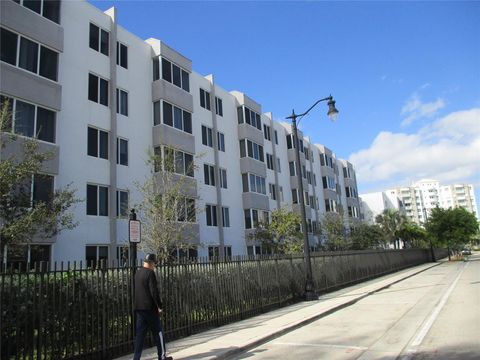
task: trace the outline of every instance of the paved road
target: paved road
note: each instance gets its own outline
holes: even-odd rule
[[[370,296],[353,305],[236,357],[235,359],[270,360],[286,359],[305,360],[325,359],[330,360],[356,359],[361,360],[424,360],[428,359],[443,360],[480,360],[480,255],[477,251],[467,262],[446,262]]]

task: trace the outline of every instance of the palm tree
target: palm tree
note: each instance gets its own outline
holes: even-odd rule
[[[399,235],[404,225],[407,221],[406,217],[398,212],[400,211],[392,209],[386,209],[379,215],[377,215],[375,219],[377,224],[379,224],[383,231],[385,235],[387,240],[394,244],[394,248],[397,249],[398,247],[397,240],[399,239]]]

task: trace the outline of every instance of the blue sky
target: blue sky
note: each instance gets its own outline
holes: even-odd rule
[[[337,156],[351,160],[356,168],[360,193],[380,190],[426,178],[438,179],[444,183],[473,183],[476,187],[476,199],[480,202],[480,2],[408,2],[234,1],[187,2],[183,1],[89,1],[103,10],[116,5],[120,24],[141,38],[155,37],[165,42],[192,60],[194,71],[205,75],[213,73],[218,84],[227,90],[240,90],[261,103],[264,111],[271,111],[277,120],[285,119],[294,107],[297,113],[305,110],[318,99],[332,94],[336,100],[340,115],[337,122],[331,123],[326,116],[327,107],[323,103],[302,120],[301,127],[313,140],[333,149]]]

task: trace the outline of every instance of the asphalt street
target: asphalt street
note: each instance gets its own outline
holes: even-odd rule
[[[443,360],[480,360],[480,255],[477,251],[466,261],[445,262],[441,264],[371,295],[346,308],[235,357],[235,359],[270,360],[284,359],[307,360],[323,359],[332,360],[354,359],[363,360],[424,360],[428,359]]]

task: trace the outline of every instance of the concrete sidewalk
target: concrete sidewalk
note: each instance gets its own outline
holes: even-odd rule
[[[349,287],[341,290],[323,295],[316,301],[303,302],[276,310],[244,320],[174,341],[167,344],[168,355],[173,356],[174,360],[192,360],[227,359],[235,355],[256,347],[261,344],[353,304],[358,301],[376,292],[387,288],[393,284],[415,275],[441,263],[442,262],[425,264]],[[156,348],[143,349],[142,360],[152,360],[157,359]],[[133,359],[132,354],[116,359],[121,360]]]

